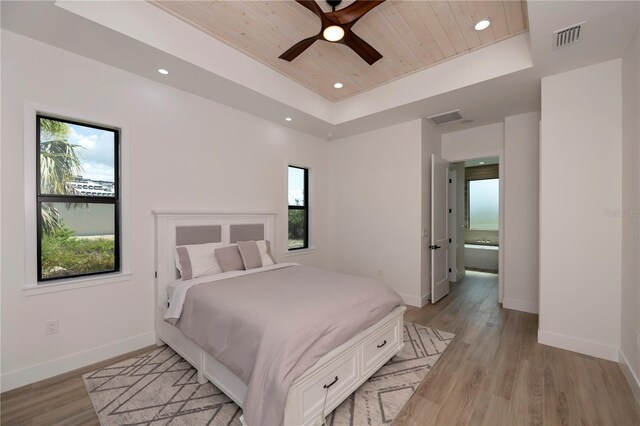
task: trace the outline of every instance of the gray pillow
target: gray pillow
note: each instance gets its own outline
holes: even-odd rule
[[[215,249],[215,257],[219,265],[223,272],[241,270],[245,269],[241,254],[239,249],[237,245],[233,245],[222,248]]]
[[[250,269],[259,268],[263,266],[263,264],[260,251],[256,242],[254,241],[238,241],[237,243],[239,248],[244,265],[244,268],[248,270]]]

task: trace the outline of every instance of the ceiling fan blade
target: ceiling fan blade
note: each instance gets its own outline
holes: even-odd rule
[[[318,35],[310,37],[299,42],[294,45],[282,54],[278,57],[290,62],[298,56],[308,48],[318,39]]]
[[[349,47],[370,65],[382,58],[382,55],[375,49],[365,41],[358,36],[350,30],[346,32],[345,36],[341,42]]]
[[[342,25],[353,24],[368,12],[386,0],[357,0],[345,8],[326,14],[329,19]]]

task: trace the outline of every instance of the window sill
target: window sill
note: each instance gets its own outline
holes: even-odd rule
[[[122,272],[120,273],[108,274],[97,276],[62,280],[51,283],[36,284],[26,285],[22,287],[25,295],[30,296],[70,290],[126,281],[130,281],[132,276],[132,272]]]
[[[293,250],[284,252],[283,256],[288,257],[296,256],[301,255],[310,254],[316,251],[316,247],[309,247],[309,248]]]

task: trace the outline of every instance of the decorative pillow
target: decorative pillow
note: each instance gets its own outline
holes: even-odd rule
[[[243,270],[245,269],[243,261],[238,245],[231,245],[229,246],[215,249],[215,257],[223,272],[233,271],[238,270]]]
[[[175,248],[175,259],[176,267],[180,272],[182,280],[188,280],[202,276],[215,274],[223,272],[217,261],[215,255],[215,250],[223,245],[223,243],[209,243],[202,244],[179,246]]]
[[[240,242],[239,240],[238,245],[244,266],[246,270],[263,267],[262,260],[260,252],[257,243],[254,241],[248,241]]]
[[[256,243],[260,252],[262,262],[262,266],[269,266],[275,263],[271,255],[270,246],[270,241],[260,240],[255,242]]]

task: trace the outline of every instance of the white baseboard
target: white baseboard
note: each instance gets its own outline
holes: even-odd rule
[[[619,348],[602,343],[546,331],[538,329],[538,343],[572,351],[612,361],[618,362],[619,356]]]
[[[408,305],[416,307],[421,307],[423,306],[422,302],[422,298],[418,297],[420,296],[409,295],[402,293],[398,293],[401,297],[406,305]]]
[[[430,302],[430,298],[431,294],[430,292],[423,296],[422,295],[421,304],[421,308]]]
[[[523,299],[504,298],[502,303],[504,308],[525,312],[530,313],[537,314],[539,313],[538,304],[533,302],[528,301]]]
[[[640,380],[633,370],[631,368],[627,359],[621,349],[619,352],[619,363],[622,371],[633,392],[636,401],[640,404]]]
[[[0,381],[2,392],[42,380],[74,370],[95,363],[149,346],[155,344],[155,332],[152,331],[147,333],[142,334],[108,344],[40,363],[2,374]]]

